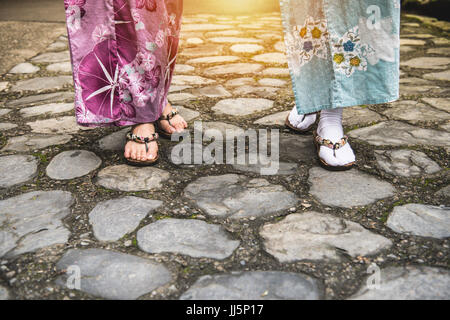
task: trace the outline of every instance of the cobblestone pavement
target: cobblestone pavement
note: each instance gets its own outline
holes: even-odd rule
[[[281,130],[280,144],[281,168],[276,176],[260,176],[258,167],[222,165],[175,165],[169,156],[175,142],[161,141],[162,160],[153,168],[137,168],[126,166],[121,156],[126,128],[87,129],[76,126],[73,110],[72,83],[66,34],[62,34],[42,53],[18,65],[0,78],[0,299],[85,299],[92,298],[147,299],[195,299],[199,298],[284,299],[450,298],[449,250],[450,220],[449,204],[450,98],[450,24],[416,16],[403,16],[401,52],[401,101],[390,104],[345,109],[345,126],[358,157],[358,167],[348,172],[330,173],[319,168],[310,135],[296,135],[283,128],[283,121],[294,103],[285,57],[279,13],[248,16],[191,15],[184,18],[182,44],[170,99],[191,122],[202,119],[205,128],[277,128]],[[381,269],[381,287],[367,287],[368,271],[375,270],[374,263]],[[74,285],[78,270],[81,277],[80,290],[69,288]]]

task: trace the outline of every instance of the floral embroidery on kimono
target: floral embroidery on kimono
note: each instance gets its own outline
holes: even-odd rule
[[[328,55],[327,46],[329,39],[326,20],[317,20],[315,21],[313,17],[308,17],[308,18],[303,25],[299,25],[293,26],[292,31],[286,35],[286,49],[290,55],[296,54],[298,60],[296,62],[297,66],[300,67],[307,63],[315,56],[322,59],[327,59]]]
[[[91,126],[128,125],[138,123],[153,122],[158,119],[167,102],[167,95],[172,77],[178,49],[182,7],[182,0],[111,0],[105,1],[83,0],[65,0],[68,29],[74,76],[75,92],[75,104],[77,121],[80,125]]]
[[[286,51],[297,107],[300,114],[306,114],[326,109],[359,105],[383,103],[396,100],[399,95],[399,48],[400,2],[396,0],[280,0],[285,36]]]

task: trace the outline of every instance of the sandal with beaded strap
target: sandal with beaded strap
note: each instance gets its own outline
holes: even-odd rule
[[[315,122],[308,127],[304,129],[300,129],[295,127],[290,123],[289,118],[289,113],[288,116],[286,118],[285,122],[285,126],[289,129],[295,132],[300,133],[305,133],[309,132],[312,128],[313,126],[317,124],[320,118],[319,116],[319,112],[315,112],[308,114],[304,114],[305,117],[309,115],[315,114],[317,115],[316,120]]]
[[[163,129],[160,123],[162,121],[168,121],[169,125],[172,126],[171,119],[172,119],[177,115],[179,115],[179,111],[176,109],[172,109],[172,110],[169,114],[165,115],[161,115],[161,117],[156,121],[157,127],[156,125],[159,135],[165,138],[171,139],[172,133],[170,133]]]
[[[133,141],[138,143],[145,144],[146,149],[146,153],[148,153],[149,148],[148,143],[155,142],[156,144],[159,137],[158,133],[153,133],[150,137],[146,137],[138,136],[132,132],[132,129],[131,131],[127,133],[126,137],[127,141]],[[155,159],[153,159],[145,161],[134,160],[129,158],[126,158],[127,163],[133,166],[149,166],[155,164],[159,159],[159,151]]]
[[[356,163],[352,162],[343,166],[333,166],[329,164],[324,160],[320,156],[320,147],[323,146],[327,147],[333,150],[335,157],[336,155],[336,151],[345,146],[348,142],[348,136],[345,135],[338,143],[334,143],[328,139],[323,138],[318,135],[316,130],[314,130],[313,135],[318,157],[320,161],[321,166],[325,169],[332,171],[344,171],[352,169]]]

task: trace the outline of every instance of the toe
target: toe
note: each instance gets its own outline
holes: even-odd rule
[[[146,159],[145,152],[144,150],[140,150],[139,155],[139,161],[145,161]]]
[[[131,154],[129,146],[127,145],[125,148],[124,154],[125,158],[130,158]]]
[[[134,148],[131,152],[131,159],[136,160],[137,160],[137,153],[135,149]]]

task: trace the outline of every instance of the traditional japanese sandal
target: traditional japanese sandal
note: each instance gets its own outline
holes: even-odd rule
[[[305,116],[305,117],[309,115],[315,114],[317,115],[316,120],[315,122],[305,129],[300,129],[295,127],[290,123],[289,118],[289,113],[288,115],[285,122],[285,126],[289,129],[295,132],[300,133],[306,133],[310,131],[313,127],[313,126],[317,124],[320,118],[319,116],[319,112],[315,112],[313,113],[303,115]]]
[[[162,121],[168,121],[169,125],[172,126],[171,119],[173,119],[177,114],[178,116],[179,112],[177,109],[172,109],[172,110],[169,114],[165,115],[161,115],[161,117],[157,120],[156,124],[157,124],[156,128],[158,132],[162,137],[170,139],[172,135],[172,133],[170,133],[163,129],[160,123]]]
[[[139,143],[145,144],[146,149],[146,153],[148,153],[149,148],[148,143],[155,142],[156,144],[159,137],[158,133],[154,133],[149,137],[143,137],[133,134],[132,129],[131,131],[127,133],[126,137],[127,141],[133,141]],[[155,159],[153,159],[145,161],[134,160],[129,158],[126,158],[126,160],[129,165],[136,166],[149,166],[155,164],[159,159],[159,151]]]
[[[327,147],[333,150],[335,157],[336,155],[336,151],[345,146],[348,142],[348,136],[344,136],[339,142],[333,144],[333,142],[328,139],[323,138],[318,135],[316,130],[314,130],[313,135],[314,139],[314,143],[316,147],[317,154],[320,161],[321,166],[326,169],[332,171],[344,171],[352,169],[355,165],[355,162],[352,162],[346,165],[342,166],[333,166],[329,164],[324,160],[320,156],[320,147],[323,146]]]

